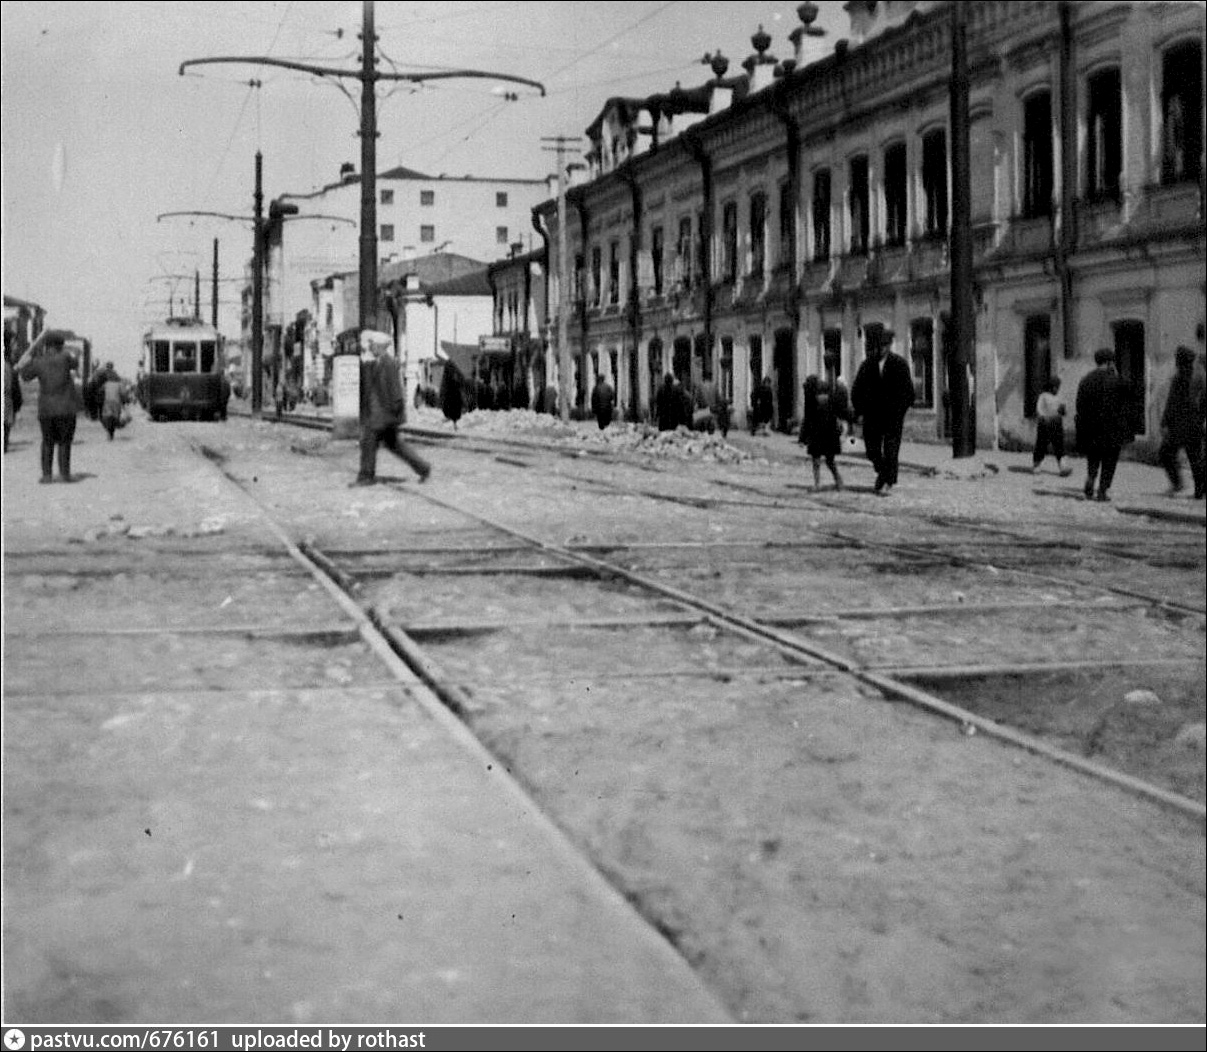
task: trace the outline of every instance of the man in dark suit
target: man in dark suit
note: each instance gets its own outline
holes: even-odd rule
[[[885,330],[879,340],[869,346],[867,356],[857,372],[851,391],[852,410],[856,419],[861,420],[867,457],[876,471],[875,493],[886,495],[898,481],[898,462],[905,415],[915,402],[915,390],[911,371],[907,363],[892,351],[893,331]]]
[[[1084,486],[1086,500],[1094,499],[1097,482],[1097,500],[1109,502],[1109,493],[1122,447],[1133,440],[1130,419],[1130,391],[1116,369],[1114,352],[1108,348],[1101,348],[1094,354],[1095,368],[1081,380],[1076,396],[1075,423],[1077,446],[1087,459],[1087,476]]]
[[[361,334],[361,344],[363,351],[361,371],[361,420],[360,469],[354,485],[372,485],[376,480],[376,457],[378,446],[383,445],[412,468],[423,483],[431,473],[431,465],[397,435],[402,421],[403,398],[397,360],[388,352],[393,342],[387,334],[365,329]]]

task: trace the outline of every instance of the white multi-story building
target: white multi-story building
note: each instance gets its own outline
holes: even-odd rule
[[[443,252],[476,260],[493,260],[506,255],[515,243],[530,249],[538,239],[532,224],[532,209],[548,194],[544,180],[430,176],[399,166],[378,174],[375,181],[378,255],[380,267]],[[279,271],[274,274],[273,307],[284,322],[312,304],[311,282],[358,268],[361,179],[351,165],[345,165],[338,181],[311,193],[288,193],[277,199],[298,206],[299,213],[281,227]]]

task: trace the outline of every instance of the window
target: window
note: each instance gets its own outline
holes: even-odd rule
[[[201,341],[200,346],[200,371],[205,374],[214,372],[216,353],[216,345],[214,341]]]
[[[620,241],[612,240],[609,246],[609,291],[608,302],[613,305],[618,304],[620,299]]]
[[[435,195],[433,190],[422,190],[420,193],[420,202],[421,206],[434,206],[435,200]]]
[[[699,211],[696,216],[695,235],[693,243],[695,247],[695,259],[693,265],[693,274],[701,280],[705,274],[711,275],[709,256],[711,249],[710,243],[712,236],[711,228],[703,211]]]
[[[933,321],[929,318],[915,319],[911,324],[910,343],[911,365],[915,391],[915,406],[921,408],[934,408],[934,354]]]
[[[685,216],[680,219],[677,246],[677,259],[680,272],[680,279],[685,289],[691,289],[693,282],[692,237],[692,221],[690,216]]]
[[[380,192],[380,203],[386,206],[394,204],[394,189],[382,189]]]
[[[325,317],[325,328],[329,329],[333,328],[334,318],[333,304],[329,303],[325,305],[324,319]]]
[[[711,381],[713,376],[713,365],[710,345],[702,332],[695,336],[694,345],[694,355],[700,364],[700,376],[703,381]]]
[[[496,192],[496,207],[500,208],[504,208],[508,207],[508,196],[507,192]]]
[[[727,402],[732,403],[733,397],[733,352],[734,342],[732,337],[726,336],[721,338],[721,347],[719,363],[718,396]]]
[[[504,226],[500,226],[496,228],[496,243],[505,245],[508,244],[508,227]]]
[[[184,342],[176,341],[173,347],[173,373],[191,373],[196,371],[196,345],[193,341]]]
[[[835,379],[841,375],[842,362],[841,347],[841,329],[828,328],[823,331],[822,337],[823,349],[823,357],[832,356],[834,362],[833,373]]]
[[[1048,314],[1028,316],[1024,321],[1024,418],[1035,419],[1038,396],[1042,393],[1051,374],[1051,322]]]
[[[651,263],[654,295],[661,296],[663,292],[663,267],[664,245],[664,232],[662,226],[652,228],[651,241]]]
[[[755,193],[750,200],[749,230],[751,247],[750,262],[750,275],[755,278],[762,278],[765,266],[766,196],[762,193]]]
[[[1162,114],[1162,182],[1166,184],[1199,179],[1201,173],[1203,84],[1202,79],[1202,45],[1198,40],[1173,47],[1165,53],[1163,63]]]
[[[783,268],[789,268],[795,259],[795,216],[791,185],[788,181],[783,181],[779,188],[779,252],[778,265]]]
[[[435,229],[433,225],[421,225],[420,232],[420,241],[426,243],[433,243],[435,240]]]
[[[1023,106],[1024,131],[1023,136],[1023,217],[1028,218],[1051,215],[1053,190],[1053,130],[1050,93],[1045,91],[1033,95],[1026,99]]]
[[[722,219],[721,268],[723,280],[731,283],[735,281],[737,276],[737,207],[736,202],[728,202],[723,206]]]
[[[1087,84],[1089,100],[1087,118],[1087,196],[1092,200],[1119,199],[1122,162],[1122,105],[1120,72],[1118,68],[1103,69],[1089,77]]]
[[[600,247],[596,246],[592,248],[591,267],[591,298],[594,305],[599,306],[602,302],[602,255]]]
[[[885,236],[886,244],[893,246],[904,246],[907,229],[907,167],[906,148],[904,143],[891,145],[884,153],[884,194],[886,223]]]
[[[814,245],[813,258],[817,261],[828,260],[831,252],[831,173],[827,168],[815,172],[813,183],[812,216]]]
[[[585,263],[584,257],[582,253],[576,253],[574,261],[573,294],[575,302],[582,302],[585,297],[584,281]]]
[[[153,342],[153,371],[157,373],[166,373],[170,371],[171,361],[171,355],[170,342],[158,340]]]
[[[762,343],[761,335],[750,335],[749,340],[749,360],[751,379],[750,387],[751,391],[759,384],[763,376]]]
[[[395,229],[392,224],[382,224],[380,227],[379,240],[384,241],[394,241]]]
[[[946,138],[945,131],[938,128],[923,137],[922,180],[926,208],[925,233],[929,236],[945,236],[948,228],[948,204]]]
[[[863,156],[852,158],[849,167],[849,207],[850,229],[850,253],[856,255],[865,254],[868,249],[870,227],[869,210],[869,177],[868,158]]]

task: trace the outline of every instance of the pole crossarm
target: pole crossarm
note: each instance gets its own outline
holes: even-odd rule
[[[347,70],[263,56],[222,56],[199,59],[187,60],[180,65],[178,74],[183,75],[187,67],[212,64],[251,63],[278,67],[323,77],[349,78],[365,81],[366,73],[361,70]],[[538,81],[513,75],[478,70],[464,69],[434,72],[405,73],[372,71],[367,77],[372,81],[401,81],[414,83],[455,78],[488,79],[520,84],[537,89],[543,98],[546,93],[544,85]]]
[[[254,217],[249,216],[208,211],[171,211],[157,215],[157,222],[169,217],[210,217],[230,220],[254,222]]]

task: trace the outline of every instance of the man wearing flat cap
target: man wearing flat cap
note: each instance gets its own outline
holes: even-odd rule
[[[1205,387],[1203,374],[1196,370],[1196,354],[1189,346],[1181,345],[1175,351],[1175,370],[1161,422],[1162,441],[1159,452],[1159,461],[1166,472],[1170,483],[1169,496],[1181,491],[1183,486],[1178,451],[1185,449],[1193,480],[1195,500],[1204,498],[1205,468],[1203,454],[1203,444],[1205,425]]]
[[[389,352],[393,342],[388,334],[366,329],[359,338],[362,350],[361,381],[361,426],[360,469],[354,485],[372,485],[376,480],[376,457],[378,446],[383,445],[411,467],[423,482],[432,470],[427,462],[398,437],[398,429],[402,422],[403,396],[397,362]]]
[[[916,395],[910,366],[890,349],[895,335],[891,330],[884,330],[878,339],[868,343],[867,356],[857,372],[851,391],[851,402],[854,417],[862,422],[866,454],[876,471],[875,494],[885,495],[897,484],[899,453],[902,439],[905,416],[914,403]]]
[[[15,370],[24,380],[37,380],[39,384],[38,419],[42,435],[41,452],[41,483],[53,482],[52,472],[56,449],[61,481],[75,482],[71,469],[71,457],[77,414],[81,406],[82,398],[75,385],[76,360],[67,352],[66,341],[72,335],[67,331],[47,329],[39,335],[18,361]]]
[[[1122,447],[1133,440],[1134,435],[1131,429],[1131,393],[1116,369],[1114,351],[1104,347],[1094,353],[1095,368],[1081,380],[1076,396],[1075,425],[1077,446],[1087,459],[1087,474],[1083,490],[1087,500],[1109,501],[1109,493]]]

